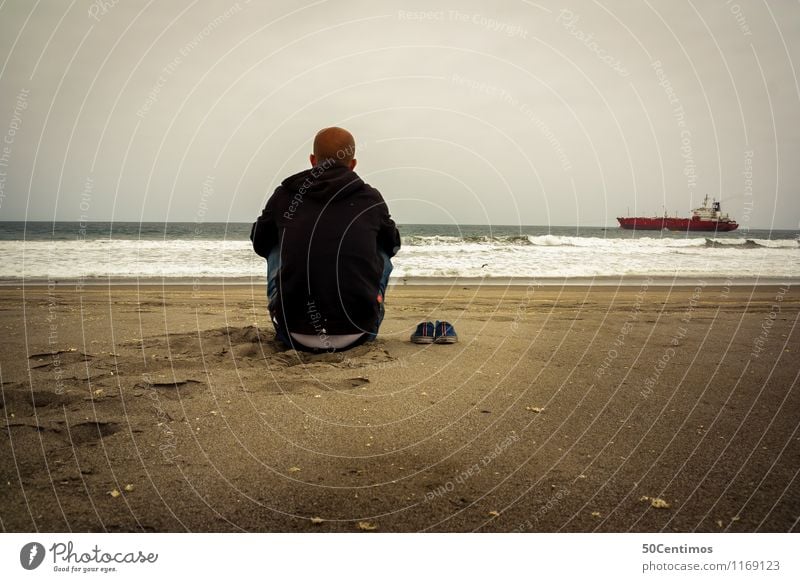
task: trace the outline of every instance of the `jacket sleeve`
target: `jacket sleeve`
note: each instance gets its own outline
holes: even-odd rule
[[[397,254],[401,246],[401,241],[400,234],[388,211],[388,207],[383,200],[381,215],[381,221],[378,234],[378,247],[383,250],[391,257]]]
[[[270,252],[278,243],[278,229],[274,214],[275,210],[275,200],[278,190],[276,190],[268,201],[262,213],[252,225],[250,237],[255,252],[262,257],[267,258]]]

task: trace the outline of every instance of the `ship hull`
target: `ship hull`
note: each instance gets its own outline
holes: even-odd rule
[[[664,218],[633,217],[627,218],[618,217],[617,219],[621,228],[633,230],[661,230],[665,228],[664,222]]]
[[[665,226],[668,230],[675,231],[721,232],[728,232],[738,229],[738,224],[734,221],[701,220],[687,219],[665,219]]]
[[[632,230],[661,230],[666,229],[672,231],[722,232],[728,232],[738,229],[738,224],[734,221],[701,220],[673,218],[643,217],[618,217],[617,219],[621,228]]]

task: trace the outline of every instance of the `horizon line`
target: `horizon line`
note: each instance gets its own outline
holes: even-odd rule
[[[124,223],[145,225],[150,224],[204,224],[208,225],[215,224],[234,224],[251,225],[253,221],[205,221],[199,223],[195,220],[150,221],[122,220],[93,220],[89,221],[73,220],[60,220],[32,219],[30,220],[0,220],[0,224],[17,223],[43,223],[48,224],[67,223],[90,224],[105,224]],[[605,229],[612,228],[620,228],[618,224],[606,225],[528,224],[471,223],[439,223],[417,222],[395,222],[399,226],[447,226],[470,227],[474,226],[487,227],[510,227],[514,228],[527,227],[558,228],[601,228]],[[747,230],[788,231],[800,231],[800,228],[784,228],[749,226]],[[744,229],[738,230],[729,232],[744,232]]]

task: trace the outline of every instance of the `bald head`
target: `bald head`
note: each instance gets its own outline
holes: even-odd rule
[[[334,160],[335,163],[347,166],[353,169],[356,161],[354,158],[355,150],[355,142],[352,134],[343,128],[335,127],[331,127],[320,130],[315,137],[313,147],[313,153],[310,159],[313,167],[325,160]]]

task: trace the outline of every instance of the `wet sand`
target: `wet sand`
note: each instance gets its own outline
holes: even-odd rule
[[[262,286],[95,286],[78,289],[73,285],[0,288],[0,405],[0,531],[486,531],[618,531],[797,531],[800,514],[800,393],[798,389],[800,292],[790,285],[657,287],[638,283],[628,287],[410,286],[391,288],[380,340],[340,354],[308,355],[286,350],[274,342]],[[462,340],[456,345],[413,345],[407,339],[417,321],[445,318],[454,324]]]

